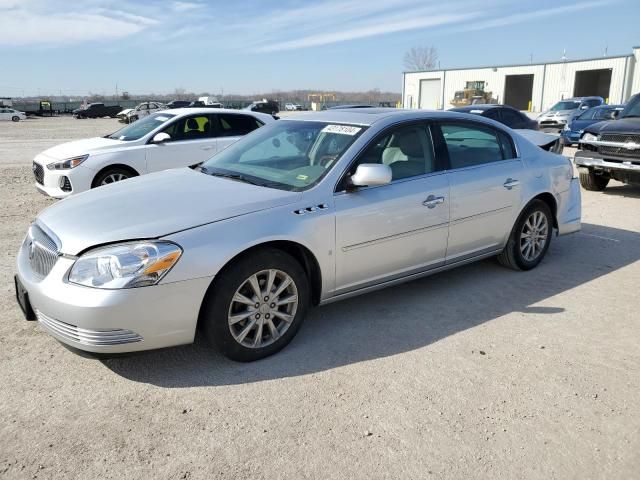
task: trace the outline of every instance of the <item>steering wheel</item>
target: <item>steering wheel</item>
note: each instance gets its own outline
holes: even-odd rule
[[[317,160],[316,164],[325,168],[325,169],[330,167],[336,159],[338,155],[323,155]]]

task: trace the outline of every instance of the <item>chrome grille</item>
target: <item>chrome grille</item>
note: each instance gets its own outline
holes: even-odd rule
[[[122,329],[85,329],[57,320],[46,315],[36,309],[36,315],[39,322],[45,329],[53,334],[58,336],[65,340],[85,345],[94,346],[106,346],[123,344],[139,342],[143,340],[141,336],[133,331]]]
[[[620,157],[636,158],[640,158],[640,150],[630,150],[620,146],[599,146],[599,152],[603,155],[612,155]],[[601,135],[601,141],[612,142],[616,142],[622,144],[629,142],[633,142],[640,145],[640,135],[634,134],[609,134],[605,133]]]
[[[24,247],[26,251],[32,271],[41,277],[48,275],[53,268],[59,256],[59,249],[55,241],[40,228],[35,224],[30,227],[26,238]]]
[[[36,182],[42,185],[44,185],[44,171],[43,166],[35,162],[33,162],[32,168],[35,178]]]

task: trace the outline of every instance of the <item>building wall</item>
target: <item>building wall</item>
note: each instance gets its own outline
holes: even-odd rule
[[[530,65],[432,71],[424,72],[409,72],[404,74],[403,97],[403,108],[420,108],[420,79],[441,79],[441,99],[439,105],[440,110],[452,108],[451,101],[454,97],[456,91],[463,90],[467,81],[485,81],[485,91],[492,92],[492,98],[498,103],[502,103],[505,95],[505,78],[509,75],[534,74],[534,78],[531,98],[533,111],[545,111],[559,100],[573,96],[576,72],[585,70],[612,69],[608,103],[623,103],[634,93],[640,92],[640,46],[634,49],[634,55],[572,62]]]

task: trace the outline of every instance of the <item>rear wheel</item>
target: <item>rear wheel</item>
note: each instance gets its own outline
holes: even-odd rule
[[[110,184],[118,182],[136,176],[129,170],[123,168],[119,168],[111,168],[99,173],[95,178],[93,182],[92,187],[93,188]]]
[[[583,188],[589,191],[603,191],[609,183],[610,179],[609,177],[602,175],[596,175],[592,168],[587,171],[589,172],[580,172],[579,175],[580,183]]]
[[[536,267],[542,260],[548,249],[551,239],[553,224],[552,214],[547,204],[540,200],[534,200],[524,210],[514,225],[505,249],[498,256],[498,260],[503,265],[518,270],[529,270]]]
[[[207,295],[203,307],[201,319],[204,332],[209,342],[230,359],[244,362],[257,360],[273,354],[285,347],[297,333],[307,313],[309,302],[309,282],[304,270],[295,259],[283,251],[269,248],[252,252],[239,259],[221,272]]]

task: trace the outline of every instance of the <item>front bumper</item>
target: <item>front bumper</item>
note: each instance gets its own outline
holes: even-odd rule
[[[47,168],[47,164],[58,161],[40,154],[34,158],[33,165],[34,174],[36,177],[35,186],[39,192],[51,197],[61,199],[76,193],[89,190],[96,172],[86,167],[82,164],[72,169],[62,170],[51,170]],[[68,184],[67,190],[62,188],[65,183],[64,177],[66,177]],[[40,175],[36,175],[36,170],[39,166],[41,173]]]
[[[98,353],[117,353],[137,351],[174,346],[193,342],[201,303],[212,279],[204,278],[131,289],[111,290],[92,288],[71,284],[66,280],[69,271],[75,260],[61,255],[47,276],[41,279],[31,269],[27,253],[23,245],[18,253],[17,264],[17,276],[25,289],[41,326],[51,335],[61,342],[78,349]]]
[[[563,128],[567,123],[569,121],[569,117],[542,117],[537,119],[539,128]]]
[[[564,145],[570,146],[570,145],[574,144],[579,143],[580,138],[582,131],[562,130],[561,135]]]
[[[579,150],[575,155],[574,159],[575,165],[579,168],[592,168],[609,171],[610,170],[619,170],[631,172],[636,172],[640,173],[640,159],[637,159],[625,157],[617,157],[609,156],[605,157],[598,152]]]

